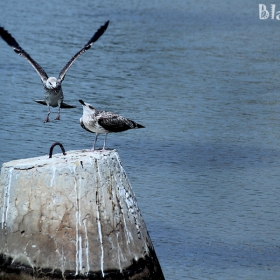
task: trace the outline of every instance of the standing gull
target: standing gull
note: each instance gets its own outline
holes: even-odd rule
[[[104,25],[99,28],[93,36],[83,48],[73,56],[60,72],[58,78],[53,77],[49,77],[40,65],[29,56],[29,54],[24,51],[10,33],[0,26],[0,35],[4,41],[13,48],[16,53],[22,56],[28,60],[28,61],[34,68],[39,75],[42,81],[45,91],[44,100],[35,100],[35,102],[48,106],[48,113],[45,122],[49,122],[50,106],[55,107],[59,107],[57,116],[54,120],[60,120],[60,108],[76,108],[63,102],[64,98],[62,89],[61,84],[65,77],[67,71],[76,59],[83,53],[91,47],[93,43],[97,41],[102,35],[106,30],[110,21],[107,21]]]
[[[96,110],[93,106],[89,104],[84,102],[83,100],[79,100],[83,107],[83,115],[80,119],[80,123],[83,128],[88,131],[96,134],[94,142],[93,147],[90,151],[95,151],[95,145],[99,134],[105,134],[104,143],[102,151],[105,151],[106,142],[107,134],[113,132],[120,132],[125,131],[129,129],[140,128],[144,128],[144,126],[124,117],[114,113],[105,111],[100,111]]]

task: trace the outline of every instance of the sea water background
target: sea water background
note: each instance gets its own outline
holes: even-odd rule
[[[142,124],[147,128],[108,136],[108,147],[117,149],[134,190],[166,279],[280,279],[280,97],[280,53],[279,36],[280,22],[274,19],[259,20],[259,1],[181,1],[177,0],[125,1],[53,1],[0,1],[0,24],[10,31],[20,44],[45,70],[51,76],[56,76],[69,59],[80,49],[106,20],[111,20],[108,30],[93,47],[80,57],[69,70],[63,83],[65,102],[78,107],[71,110],[62,110],[61,121],[43,124],[48,108],[32,102],[43,97],[43,89],[38,75],[24,59],[16,55],[4,41],[0,41],[0,90],[1,104],[0,163],[15,159],[46,155],[53,141],[61,141],[67,150],[91,148],[94,136],[81,128],[79,122],[82,111],[78,98],[90,103],[98,109],[117,112]],[[52,108],[51,120],[56,116],[56,109]],[[280,1],[276,5],[276,11],[280,11]],[[97,145],[102,146],[102,136]],[[266,2],[268,11],[271,3]]]

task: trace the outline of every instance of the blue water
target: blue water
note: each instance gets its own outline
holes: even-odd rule
[[[61,121],[43,124],[48,109],[32,101],[43,97],[43,89],[38,75],[24,59],[16,55],[4,41],[0,41],[0,86],[1,108],[0,163],[15,159],[45,155],[54,141],[61,141],[67,150],[90,148],[95,137],[81,128],[78,121],[83,111],[77,99],[93,104],[97,109],[114,111],[145,125],[145,129],[108,135],[107,147],[117,149],[136,196],[166,279],[280,279],[280,110],[280,73],[279,20],[259,20],[259,1],[182,1],[178,0],[146,1],[68,1],[63,4],[53,0],[41,2],[29,0],[23,2],[15,1],[0,1],[0,24],[10,31],[20,44],[45,70],[51,76],[56,76],[67,62],[89,39],[99,26],[107,20],[111,20],[108,30],[93,47],[74,62],[63,83],[66,104],[77,105],[76,109],[62,110]],[[56,109],[52,108],[51,121],[56,115]],[[280,4],[276,4],[276,11],[280,11]],[[102,136],[97,145],[102,146]],[[268,11],[272,3],[267,2]]]

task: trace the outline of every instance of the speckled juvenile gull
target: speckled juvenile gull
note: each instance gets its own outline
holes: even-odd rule
[[[35,102],[48,106],[48,113],[45,122],[49,122],[50,106],[55,107],[59,107],[57,116],[54,120],[60,120],[60,108],[76,108],[63,102],[64,98],[62,89],[61,84],[65,77],[67,71],[76,59],[83,53],[91,47],[93,43],[97,41],[107,29],[109,22],[108,20],[104,25],[100,27],[84,47],[72,57],[69,61],[60,72],[58,78],[53,77],[49,77],[40,65],[34,60],[24,51],[10,33],[2,27],[0,27],[0,35],[7,44],[13,48],[16,53],[22,56],[28,60],[28,61],[34,68],[39,75],[42,81],[45,91],[44,100],[35,100]]]
[[[95,151],[95,145],[99,134],[105,134],[104,143],[102,151],[105,151],[106,142],[107,134],[113,132],[121,132],[130,129],[140,128],[144,128],[144,126],[122,116],[111,112],[105,111],[100,111],[96,110],[93,106],[89,104],[84,102],[83,100],[79,100],[83,107],[83,115],[80,119],[80,123],[83,128],[88,131],[96,134],[94,142],[93,147],[90,151]]]

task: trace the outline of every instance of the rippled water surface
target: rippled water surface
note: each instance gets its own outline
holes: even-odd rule
[[[51,144],[56,141],[62,142],[67,150],[90,148],[95,137],[81,128],[78,121],[83,111],[77,99],[82,99],[101,110],[109,110],[123,115],[145,125],[144,129],[108,135],[107,146],[118,151],[135,193],[143,216],[148,228],[166,279],[280,279],[280,183],[280,103],[279,99],[280,73],[279,20],[259,20],[259,1],[181,1],[177,0],[147,1],[66,1],[62,3],[53,0],[43,1],[0,1],[0,24],[10,31],[20,44],[45,70],[51,76],[56,76],[71,57],[88,41],[97,28],[107,20],[111,20],[108,30],[92,48],[78,58],[67,73],[63,86],[65,102],[78,107],[70,110],[62,110],[61,121],[43,124],[48,109],[32,101],[43,97],[43,88],[39,77],[25,59],[16,55],[4,41],[0,41],[0,83],[1,87],[0,158],[1,162],[47,154]],[[51,120],[56,116],[56,109],[52,108]],[[102,146],[102,136],[97,145]],[[280,6],[276,5],[276,11],[280,10]]]

